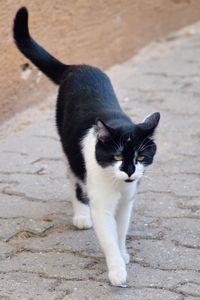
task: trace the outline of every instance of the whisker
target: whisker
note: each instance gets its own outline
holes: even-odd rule
[[[141,143],[138,149],[138,153],[141,149],[141,148],[145,146],[149,141],[150,140],[146,141],[145,145],[144,143],[146,139],[147,140],[149,137],[148,135]]]
[[[146,147],[142,147],[142,149],[140,149],[141,152],[148,148],[148,147],[152,147],[152,144],[148,145]]]
[[[151,160],[152,156],[145,153],[145,157],[150,158]],[[141,161],[141,163],[142,163],[142,162]]]

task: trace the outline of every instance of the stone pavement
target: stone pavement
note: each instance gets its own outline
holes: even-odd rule
[[[200,158],[199,153],[200,145],[200,22],[149,45],[136,56],[123,64],[114,66],[107,72],[111,77],[123,107],[137,123],[153,111],[161,111],[161,122],[157,133],[158,153],[155,164],[150,168],[142,182],[133,214],[127,242],[132,259],[128,267],[129,281],[129,288],[112,288],[108,282],[105,261],[94,234],[93,230],[78,231],[71,224],[72,212],[70,200],[70,188],[67,180],[58,137],[55,130],[54,111],[55,94],[43,103],[20,114],[1,127],[0,148],[0,299],[17,300],[60,300],[75,299],[92,300],[97,299],[170,300],[200,300]]]

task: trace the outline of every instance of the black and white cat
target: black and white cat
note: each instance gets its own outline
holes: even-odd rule
[[[156,152],[156,146],[153,140],[153,134],[159,122],[160,114],[156,112],[150,115],[142,122],[138,124],[133,123],[120,107],[111,83],[107,75],[97,68],[86,65],[66,65],[57,60],[41,47],[31,38],[28,28],[28,10],[23,7],[17,13],[14,23],[13,33],[16,44],[20,51],[28,58],[47,76],[55,83],[60,85],[57,102],[56,118],[58,131],[66,158],[72,187],[73,223],[78,229],[86,229],[93,226],[105,256],[108,269],[108,274],[111,284],[117,286],[123,286],[127,279],[126,265],[129,261],[129,255],[126,249],[126,237],[133,205],[139,182],[144,172],[145,168],[153,162],[153,158]]]

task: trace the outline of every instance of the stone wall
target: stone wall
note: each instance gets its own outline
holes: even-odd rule
[[[61,0],[45,1],[36,0],[32,1],[28,0],[6,0],[1,2],[0,7],[1,11],[0,26],[1,41],[0,46],[0,50],[1,54],[0,59],[0,89],[1,87],[0,100],[1,105],[0,114],[0,120],[1,122],[7,119],[17,112],[35,103],[37,103],[55,91],[55,86],[51,83],[34,67],[21,55],[14,45],[12,37],[12,24],[16,11],[22,6],[28,6],[30,17],[30,30],[34,38],[46,49],[62,61],[66,63],[85,63],[95,65],[104,69],[115,63],[119,63],[127,59],[131,56],[140,48],[155,38],[159,38],[170,32],[200,19],[200,1],[194,0],[88,0],[67,1]]]

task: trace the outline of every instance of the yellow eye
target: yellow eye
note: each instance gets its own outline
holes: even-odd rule
[[[122,161],[123,160],[122,156],[114,156],[114,160],[118,161]]]
[[[145,157],[144,156],[140,156],[136,159],[139,161],[143,161]]]

